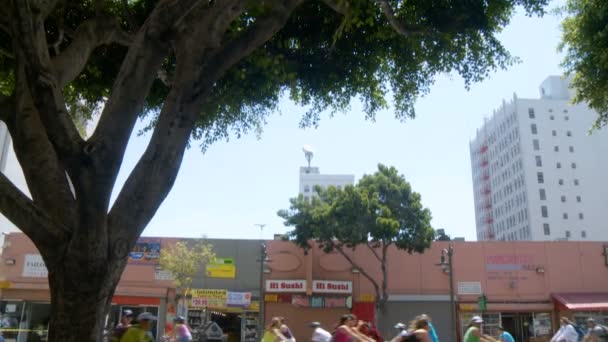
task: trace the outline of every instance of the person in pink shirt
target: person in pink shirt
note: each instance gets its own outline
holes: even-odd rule
[[[182,316],[178,316],[174,318],[175,327],[174,330],[175,337],[177,342],[188,342],[192,341],[192,335],[190,329],[186,323],[185,322],[185,318]]]

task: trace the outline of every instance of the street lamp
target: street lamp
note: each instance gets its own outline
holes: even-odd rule
[[[454,249],[451,243],[447,249],[442,249],[441,253],[440,262],[437,266],[441,266],[443,272],[449,275],[450,289],[450,313],[452,325],[452,342],[457,342],[457,335],[456,322],[455,311],[456,313],[455,302],[454,284],[453,273],[453,259]]]
[[[265,308],[265,291],[264,276],[265,264],[270,261],[267,257],[267,248],[265,243],[263,239],[263,230],[266,224],[254,224],[260,228],[260,259],[256,261],[260,262],[260,275],[259,284],[260,288],[259,293],[260,293],[259,300],[258,330],[258,336],[257,340],[262,340],[264,332]]]

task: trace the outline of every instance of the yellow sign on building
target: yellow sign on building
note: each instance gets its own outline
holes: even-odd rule
[[[192,297],[190,301],[190,306],[193,307],[222,308],[225,308],[227,300],[227,290],[223,289],[192,289],[190,293]]]
[[[206,273],[207,277],[214,278],[234,279],[236,276],[236,267],[232,258],[215,258],[212,262],[206,265]]]

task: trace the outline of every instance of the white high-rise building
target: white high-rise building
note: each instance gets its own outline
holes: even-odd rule
[[[305,145],[303,149],[306,158],[308,162],[308,167],[300,167],[299,188],[299,194],[303,195],[306,200],[311,199],[314,194],[314,190],[316,186],[320,186],[322,188],[326,188],[330,186],[334,186],[338,188],[354,184],[354,175],[321,174],[318,167],[311,167],[310,164],[313,157],[313,151],[311,146]]]
[[[477,235],[477,240],[608,240],[608,130],[589,131],[598,114],[584,104],[571,105],[572,93],[569,80],[556,76],[550,76],[540,85],[540,99],[521,99],[514,95],[512,101],[503,103],[477,132],[475,139],[470,143]]]

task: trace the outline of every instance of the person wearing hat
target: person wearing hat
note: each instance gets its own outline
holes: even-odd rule
[[[589,318],[586,320],[587,330],[584,339],[585,342],[608,342],[608,329],[604,326],[597,324],[593,318]]]
[[[113,331],[112,338],[112,342],[118,342],[131,325],[132,320],[134,315],[132,311],[128,309],[124,310],[119,322],[116,326]]]
[[[499,335],[498,337],[499,341],[504,342],[515,342],[515,341],[514,337],[501,326],[498,326]]]
[[[463,339],[463,342],[495,342],[496,340],[486,335],[482,335],[481,328],[482,323],[483,325],[483,319],[479,316],[473,316],[469,324]]]
[[[187,324],[185,323],[186,319],[182,316],[178,316],[174,318],[175,329],[174,330],[175,337],[177,342],[187,342],[192,341],[192,336],[191,331]]]
[[[560,328],[552,338],[550,341],[553,342],[578,342],[579,336],[576,330],[572,321],[566,317],[562,317],[560,320]]]
[[[132,325],[125,333],[120,340],[120,342],[153,342],[153,339],[150,333],[151,328],[153,327],[153,323],[157,318],[152,314],[148,312],[143,312],[137,316],[138,324]]]
[[[313,333],[311,339],[312,342],[330,342],[332,337],[330,333],[321,327],[321,323],[317,322],[312,322],[309,326],[313,329]]]

